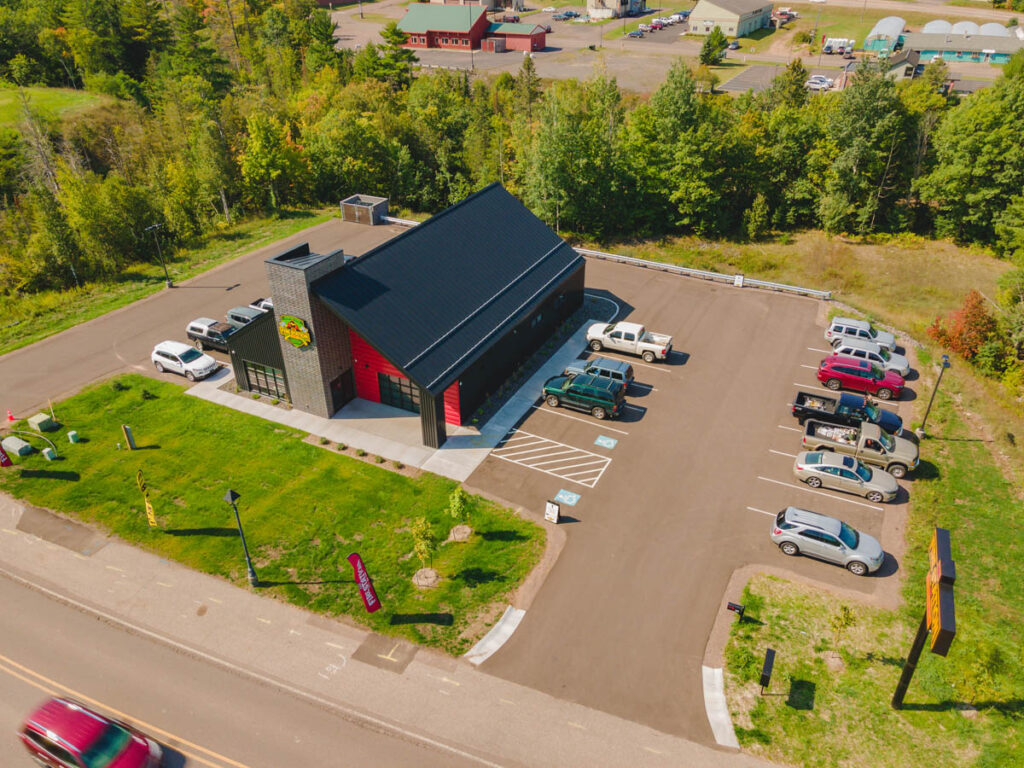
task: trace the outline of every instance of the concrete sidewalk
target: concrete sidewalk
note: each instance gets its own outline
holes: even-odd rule
[[[453,754],[467,755],[486,765],[567,766],[769,766],[745,755],[705,747],[481,673],[466,661],[367,632],[353,624],[314,615],[284,603],[188,569],[45,511],[26,509],[9,497],[0,495],[0,574],[29,584],[41,592],[215,664],[267,682],[292,695],[312,700],[353,721],[427,743]]]

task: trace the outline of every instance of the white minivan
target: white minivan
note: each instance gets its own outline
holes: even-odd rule
[[[836,342],[834,346],[835,354],[867,360],[876,363],[884,369],[893,371],[904,377],[908,376],[910,369],[908,359],[903,355],[894,353],[872,341],[855,338],[844,338],[843,340]]]

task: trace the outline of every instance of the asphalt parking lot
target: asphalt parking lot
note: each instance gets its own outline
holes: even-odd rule
[[[825,306],[817,300],[713,284],[624,265],[592,261],[587,265],[588,290],[598,289],[621,306],[620,316],[674,336],[674,351],[668,362],[649,365],[636,358],[603,352],[633,363],[637,381],[626,394],[630,407],[621,419],[601,422],[581,412],[549,407],[540,402],[472,476],[467,483],[541,512],[546,500],[559,499],[570,539],[515,635],[483,667],[486,671],[668,732],[713,744],[702,697],[701,662],[712,624],[727,598],[722,594],[734,569],[751,564],[767,564],[813,580],[868,595],[882,587],[899,566],[890,555],[877,576],[858,579],[841,568],[802,557],[787,558],[768,540],[769,516],[791,503],[836,516],[880,539],[888,552],[886,518],[897,519],[907,496],[904,490],[893,504],[871,504],[857,497],[809,488],[792,477],[792,463],[801,441],[789,407],[796,390],[823,391],[815,378],[816,365],[827,350],[823,336]]]

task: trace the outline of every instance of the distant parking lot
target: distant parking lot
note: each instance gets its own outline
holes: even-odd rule
[[[570,540],[516,633],[483,667],[492,673],[668,732],[711,743],[701,691],[700,667],[709,632],[727,597],[722,593],[735,568],[763,562],[821,582],[869,594],[880,588],[899,566],[890,556],[877,576],[859,579],[840,568],[806,558],[783,557],[768,537],[771,516],[790,503],[839,517],[881,540],[887,551],[886,520],[899,515],[908,495],[905,489],[893,504],[872,504],[859,497],[810,488],[794,479],[791,468],[801,440],[789,406],[797,389],[824,391],[814,376],[818,361],[829,351],[823,339],[823,307],[815,300],[707,283],[623,265],[592,261],[587,266],[588,289],[602,289],[623,308],[621,316],[674,336],[674,351],[668,362],[651,364],[606,351],[601,356],[627,359],[638,377],[626,393],[630,407],[621,419],[602,422],[583,413],[546,406],[541,400],[467,482],[539,512],[547,500],[560,500]]]

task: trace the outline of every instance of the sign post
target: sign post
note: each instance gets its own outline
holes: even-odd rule
[[[366,611],[372,613],[380,609],[381,605],[373,587],[372,582],[365,568],[363,561],[358,553],[352,553],[347,558],[353,568],[355,580],[359,587]]]
[[[930,633],[931,635],[930,651],[939,655],[946,656],[956,633],[953,585],[955,581],[955,565],[951,556],[949,530],[935,528],[929,547],[929,567],[926,577],[926,610],[920,624],[891,703],[893,709],[900,709],[922,651]]]
[[[122,430],[125,441],[129,448],[129,450],[136,450],[136,446],[133,434],[131,429],[129,425],[122,424]]]

